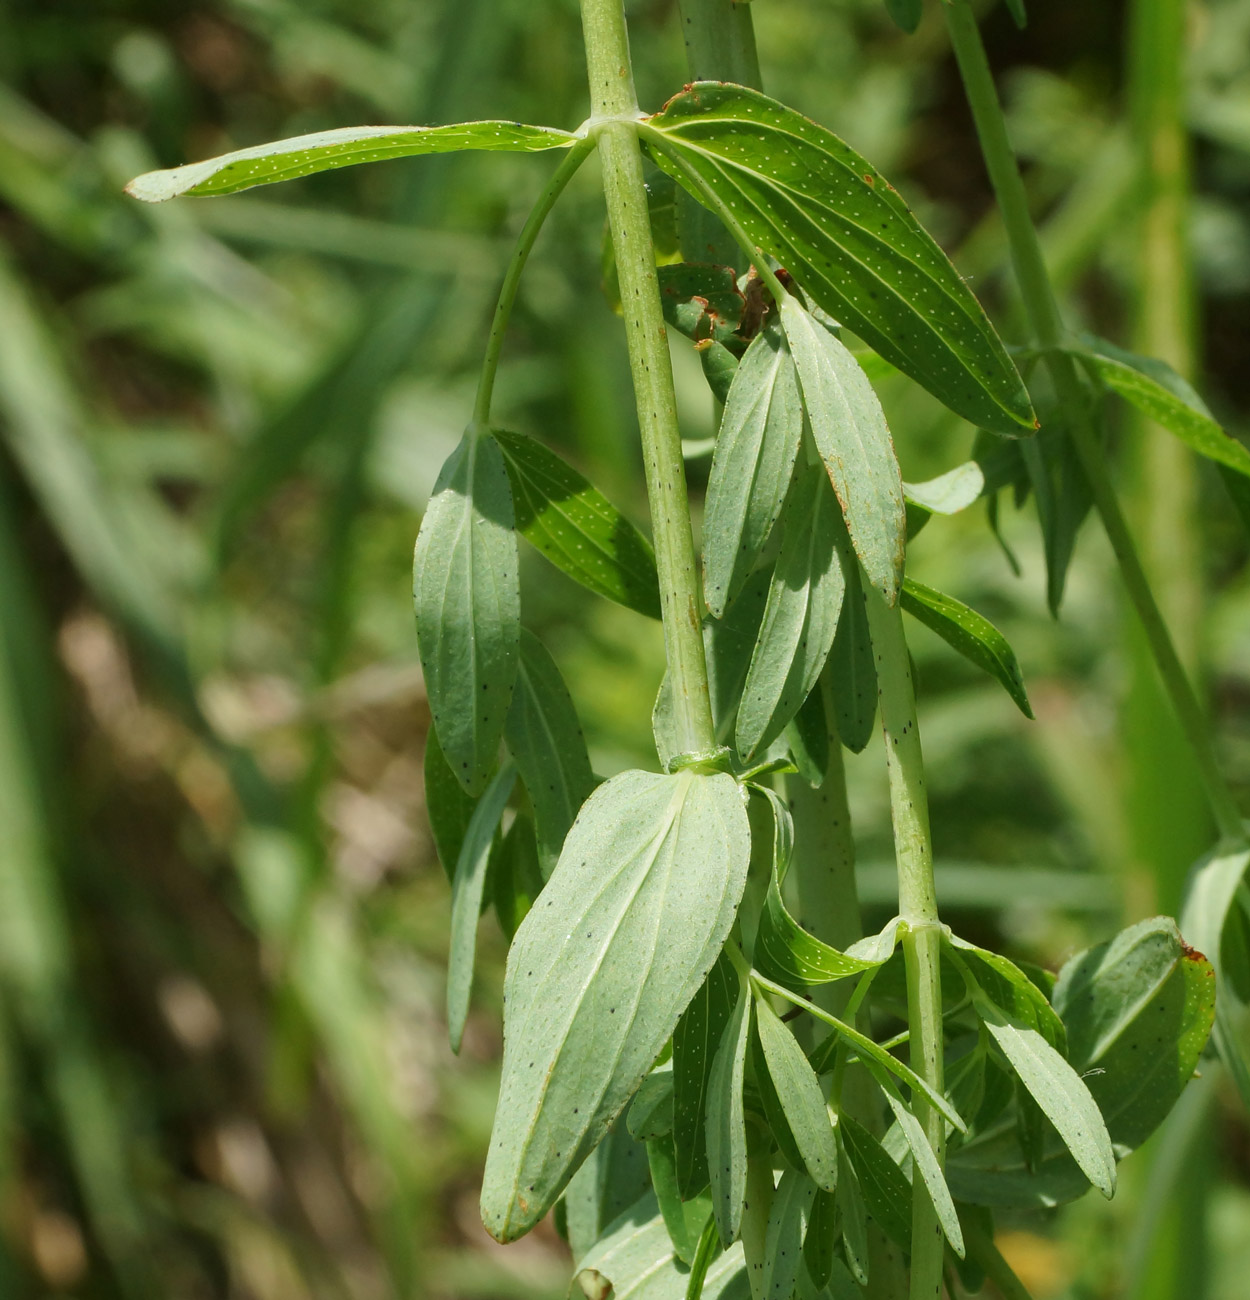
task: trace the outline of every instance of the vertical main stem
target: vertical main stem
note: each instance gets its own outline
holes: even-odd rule
[[[943,1037],[940,968],[941,931],[935,890],[927,795],[911,668],[899,607],[888,607],[880,595],[865,583],[870,630],[876,660],[882,724],[890,786],[891,812],[897,864],[900,914],[906,925],[902,942],[906,964],[911,1063],[914,1070],[940,1094],[943,1089]],[[911,1300],[931,1300],[940,1295],[944,1242],[937,1216],[922,1180],[916,1178],[913,1193]],[[940,1164],[944,1162],[945,1128],[941,1114],[916,1096],[912,1104]]]
[[[1152,592],[1109,477],[1104,455],[1074,359],[1058,349],[1063,339],[1063,327],[1029,209],[1026,194],[974,14],[966,0],[949,0],[945,7],[949,32],[991,181],[1001,211],[1024,307],[1060,402],[1069,422],[1068,428],[1116,559],[1129,597],[1140,620],[1164,686],[1199,767],[1211,809],[1223,838],[1244,843],[1245,836],[1239,811],[1216,759],[1204,713],[1177,653]]]
[[[581,0],[593,118],[599,119],[598,140],[642,441],[660,587],[666,652],[680,753],[710,759],[717,751],[708,687],[693,542],[671,364],[657,278],[639,139],[634,121],[639,115],[631,68],[622,0]]]

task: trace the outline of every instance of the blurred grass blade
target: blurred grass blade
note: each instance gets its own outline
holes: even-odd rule
[[[511,481],[518,529],[549,561],[586,588],[650,617],[660,618],[658,582],[652,548],[636,527],[578,472],[536,440],[510,431],[494,430]]]
[[[238,150],[216,158],[139,176],[126,186],[126,193],[145,202],[159,202],[182,195],[203,196],[230,194],[256,186],[294,179],[343,166],[421,155],[468,150],[501,150],[531,152],[572,146],[579,139],[575,134],[551,128],[540,128],[504,121],[486,121],[434,127],[412,126],[386,127],[369,126],[338,128]]]
[[[738,86],[702,81],[686,88],[646,122],[643,133],[658,163],[704,203],[726,207],[748,241],[784,266],[814,302],[968,421],[1000,433],[1017,434],[1036,426],[1027,393],[999,338],[964,281],[885,178],[832,133],[767,96]]]
[[[935,632],[963,656],[999,681],[1024,715],[1030,719],[1034,718],[1016,656],[1005,637],[984,617],[954,598],[909,578],[904,583],[900,599],[904,609]]]

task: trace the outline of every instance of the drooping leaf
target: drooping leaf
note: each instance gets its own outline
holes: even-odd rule
[[[613,1223],[645,1196],[650,1197],[653,1213],[655,1205],[645,1144],[631,1136],[623,1123],[617,1121],[571,1179],[560,1203],[564,1206],[568,1242],[575,1262],[584,1259]]]
[[[738,1238],[746,1192],[747,1144],[743,1092],[746,1051],[750,1029],[752,1000],[749,984],[738,976],[737,996],[731,1017],[724,1029],[714,1057],[710,1076],[705,1114],[706,1142],[714,1216],[721,1243],[726,1248]]]
[[[735,85],[701,81],[684,89],[644,124],[644,135],[657,162],[703,203],[728,212],[752,250],[757,247],[786,267],[813,301],[970,422],[1005,434],[1035,427],[1024,386],[983,311],[961,277],[885,178],[833,134],[767,96]]]
[[[823,1291],[828,1284],[833,1273],[838,1237],[838,1215],[836,1193],[818,1190],[812,1204],[807,1230],[803,1244],[803,1261],[808,1277],[817,1291]]]
[[[627,1127],[632,1136],[641,1141],[648,1141],[671,1133],[673,1128],[673,1108],[674,1086],[672,1063],[671,1058],[667,1063],[648,1074],[631,1102],[627,1114]]]
[[[744,684],[736,722],[736,749],[747,760],[782,731],[815,685],[833,642],[844,593],[843,565],[837,546],[837,503],[826,476],[818,466],[804,465],[796,476],[786,505],[781,551],[771,579],[766,606]]]
[[[1057,617],[1079,531],[1092,506],[1092,493],[1068,432],[1062,412],[1044,411],[1042,428],[1037,438],[1019,442],[1020,455],[1026,469],[1028,485],[1034,496],[1044,544],[1048,604],[1052,615]]]
[[[999,681],[1024,715],[1030,719],[1034,717],[1016,657],[1005,637],[987,619],[956,599],[909,578],[904,583],[900,599],[903,608],[931,629],[963,656]]]
[[[534,822],[528,814],[519,813],[493,854],[488,873],[492,887],[496,912],[505,936],[510,940],[543,888],[544,878],[541,869]]]
[[[488,864],[492,843],[515,782],[516,770],[508,763],[496,775],[477,804],[466,832],[453,879],[447,990],[447,1013],[452,1050],[458,1052],[468,1009],[475,958],[477,926],[481,913]]]
[[[805,1167],[816,1185],[832,1192],[837,1185],[837,1156],[833,1129],[821,1087],[802,1049],[790,1031],[780,1020],[764,998],[756,1002],[755,1015],[758,1034],[770,1077]]]
[[[648,1141],[647,1146],[651,1182],[676,1255],[685,1265],[692,1263],[702,1234],[711,1214],[710,1200],[706,1194],[683,1202],[678,1185],[677,1159],[671,1134]]]
[[[741,321],[745,300],[737,285],[737,277],[732,267],[705,263],[680,262],[657,267],[662,307],[666,321],[696,343],[711,339],[721,344],[735,342],[735,333]]]
[[[688,1198],[707,1185],[709,1176],[705,1131],[708,1096],[713,1059],[733,1010],[740,979],[727,959],[722,954],[678,1022],[673,1038],[674,1109],[674,1137],[677,1155],[678,1183],[682,1196]]]
[[[549,560],[570,577],[592,591],[649,617],[660,618],[658,581],[652,547],[632,523],[577,471],[535,439],[510,431],[494,430],[512,487],[518,531]]]
[[[130,182],[125,191],[144,202],[158,202],[181,195],[202,196],[228,194],[260,185],[288,180],[344,166],[410,156],[468,150],[503,150],[528,152],[571,147],[579,141],[577,135],[557,129],[535,127],[504,121],[486,121],[440,126],[371,126],[339,128],[246,148],[208,160],[143,175]]]
[[[851,1116],[842,1113],[838,1127],[839,1146],[843,1169],[853,1168],[868,1212],[887,1236],[907,1253],[911,1247],[911,1188],[903,1171],[873,1136]]]
[[[885,0],[886,8],[893,21],[905,32],[909,34],[914,33],[919,24],[923,10],[923,0]]]
[[[789,295],[781,302],[781,320],[792,350],[812,434],[840,504],[851,542],[870,582],[893,606],[902,576],[906,522],[901,475],[885,417],[872,386],[852,354],[832,332],[819,323]]]
[[[785,503],[802,435],[803,413],[796,372],[784,333],[770,326],[753,338],[734,375],[716,440],[706,498],[703,528],[704,596],[713,615],[720,619],[754,568]]]
[[[685,1300],[702,1300],[707,1273],[720,1248],[714,1218],[709,1215],[697,1246],[694,1260],[692,1262],[685,1292]]]
[[[482,1192],[482,1218],[491,1234],[506,1242],[526,1233],[546,1212],[568,1179],[632,1096],[724,947],[744,886],[750,850],[746,811],[734,778],[683,771],[667,776],[635,771],[619,774],[595,791],[573,825],[541,905],[530,912],[512,943],[505,980],[505,1037],[502,1082]]]
[[[846,589],[837,632],[825,670],[837,731],[842,744],[853,753],[861,753],[872,737],[876,714],[878,689],[875,663],[859,564],[845,565]]]
[[[444,757],[436,731],[431,728],[427,734],[423,764],[426,812],[436,850],[449,880],[453,880],[460,851],[477,799],[467,794]]]
[[[496,761],[517,672],[519,641],[519,582],[512,498],[499,449],[492,437],[467,434],[443,467],[424,516],[415,549],[413,587],[419,649],[433,721],[446,762],[469,794],[480,794]]]
[[[770,1210],[763,1261],[762,1275],[758,1283],[759,1293],[763,1300],[792,1300],[802,1263],[802,1248],[817,1187],[802,1171],[785,1170],[776,1188]]]
[[[1085,366],[1108,388],[1129,402],[1151,420],[1165,428],[1197,453],[1245,476],[1250,474],[1250,449],[1229,434],[1217,423],[1196,391],[1164,361],[1132,354],[1092,335],[1082,335],[1076,354]]]
[[[547,650],[528,630],[522,629],[516,683],[505,729],[505,740],[530,797],[544,879],[551,875],[571,823],[595,785],[583,734],[573,702],[557,667]]]

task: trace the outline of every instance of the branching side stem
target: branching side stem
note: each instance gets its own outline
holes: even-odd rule
[[[1057,395],[1070,422],[1069,431],[1119,567],[1130,600],[1140,620],[1165,689],[1196,760],[1217,826],[1225,841],[1244,844],[1246,838],[1238,808],[1217,761],[1204,711],[1183,667],[1151,589],[1113,487],[1076,361],[1061,349],[1064,332],[1022,180],[977,24],[968,0],[951,0],[944,6],[951,39],[987,167],[1008,236],[1014,268],[1029,325],[1041,349]]]

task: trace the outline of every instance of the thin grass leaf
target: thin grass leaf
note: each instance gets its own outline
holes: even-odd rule
[[[721,1244],[726,1248],[738,1238],[746,1193],[747,1143],[743,1091],[746,1053],[750,1028],[752,999],[748,982],[739,975],[738,993],[731,1017],[723,1032],[713,1061],[708,1088],[705,1124],[713,1213]]]
[[[553,564],[587,589],[652,618],[660,618],[658,581],[652,547],[632,523],[578,472],[536,440],[510,431],[494,430],[511,481],[518,531]]]
[[[736,782],[726,774],[704,775],[687,770],[668,776],[635,771],[622,773],[598,788],[578,815],[542,901],[523,921],[510,952],[505,980],[505,1037],[502,1082],[482,1192],[482,1220],[498,1240],[516,1240],[543,1217],[573,1172],[634,1094],[725,945],[745,883],[750,847],[746,811]]]
[[[481,913],[491,847],[516,779],[516,769],[508,763],[495,776],[477,804],[467,828],[453,879],[447,986],[447,1014],[452,1051],[459,1051],[469,1004],[475,959],[477,926]]]
[[[909,578],[904,583],[900,599],[903,609],[935,632],[958,652],[1000,682],[1024,715],[1030,719],[1034,717],[1017,659],[1007,640],[989,620],[954,598]]]
[[[813,301],[971,423],[1007,434],[1036,427],[1026,391],[1000,340],[961,277],[888,182],[870,164],[824,128],[758,92],[725,83],[700,82],[686,88],[646,122],[643,134],[657,162],[704,204],[729,213],[754,257],[756,247],[786,267]]]
[[[705,1134],[709,1086],[714,1057],[732,1013],[740,979],[729,960],[722,954],[679,1021],[673,1036],[674,1140],[677,1156],[678,1182],[682,1197],[690,1198],[709,1183],[709,1165]]]
[[[570,826],[595,784],[583,733],[572,699],[555,663],[541,642],[526,629],[522,629],[516,682],[504,732],[505,740],[531,801],[544,880],[551,875]]]
[[[781,552],[771,578],[767,600],[738,709],[735,733],[737,750],[745,761],[776,738],[802,705],[818,679],[834,639],[845,587],[842,562],[838,549],[838,505],[825,474],[818,466],[804,465],[794,481],[786,507]]]
[[[414,555],[413,590],[419,648],[433,720],[446,761],[469,794],[480,794],[496,761],[517,673],[519,653],[519,581],[512,497],[499,448],[491,436],[466,435],[442,469],[419,532]]]
[[[705,600],[714,617],[721,618],[755,566],[785,503],[802,435],[803,410],[794,363],[783,331],[773,326],[762,331],[752,341],[739,364],[730,388],[715,445],[706,498],[703,525],[703,564]]]
[[[802,1264],[804,1240],[817,1188],[811,1179],[800,1171],[788,1170],[783,1173],[774,1195],[768,1221],[762,1272],[758,1282],[758,1292],[763,1300],[792,1300]]]
[[[346,166],[412,156],[468,150],[501,150],[529,152],[572,147],[579,137],[554,128],[541,128],[503,121],[484,121],[443,126],[370,126],[339,128],[242,149],[209,160],[142,175],[128,183],[126,193],[145,202],[159,202],[182,195],[199,196],[222,195]]]

